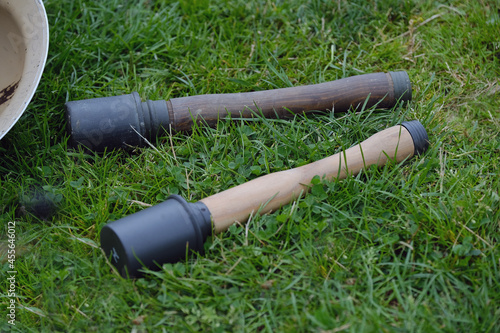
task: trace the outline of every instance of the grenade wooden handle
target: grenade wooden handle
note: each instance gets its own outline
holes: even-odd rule
[[[400,99],[407,101],[411,99],[411,84],[406,72],[391,72],[360,75],[318,84],[262,91],[239,93],[203,95],[175,98],[167,101],[171,126],[177,131],[187,131],[193,126],[193,120],[202,118],[210,126],[214,126],[218,119],[228,116],[248,118],[260,113],[267,118],[279,116],[281,118],[293,116],[293,114],[311,111],[320,111],[333,110],[337,112],[346,112],[351,106],[356,107],[367,101],[367,107],[371,107],[378,103],[379,108],[392,108]]]
[[[317,175],[330,180],[334,178],[342,179],[349,175],[355,175],[363,169],[373,165],[383,166],[390,159],[399,162],[414,155],[415,151],[414,139],[405,125],[410,123],[404,123],[377,133],[359,144],[344,151],[315,162],[296,168],[266,175],[201,200],[210,211],[215,231],[220,232],[226,229],[236,221],[245,222],[250,215],[259,211],[263,214],[273,211],[307,193],[310,187],[312,178]]]

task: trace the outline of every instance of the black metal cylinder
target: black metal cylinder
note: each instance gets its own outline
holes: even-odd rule
[[[123,277],[135,278],[142,276],[141,268],[145,267],[157,270],[163,263],[173,263],[185,259],[192,252],[203,253],[203,244],[212,230],[210,213],[208,209],[202,202],[189,203],[179,195],[171,195],[166,201],[108,224],[101,229],[100,239],[102,248]]]
[[[134,92],[133,94],[67,102],[65,106],[67,125],[67,130],[70,135],[70,144],[74,146],[79,144],[93,151],[103,151],[108,148],[128,148],[132,146],[145,146],[145,140],[150,141],[156,137],[162,128],[167,128],[170,121],[166,101],[162,100],[142,102],[138,93]]]

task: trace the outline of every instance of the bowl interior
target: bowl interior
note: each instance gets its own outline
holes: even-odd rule
[[[48,27],[47,18],[43,4],[40,0],[0,0],[0,139],[14,126],[25,110],[33,96],[40,80],[47,57],[48,47]]]

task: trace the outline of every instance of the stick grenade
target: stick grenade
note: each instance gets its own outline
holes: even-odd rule
[[[224,231],[236,221],[244,222],[253,214],[258,212],[262,214],[274,211],[308,192],[312,178],[317,175],[332,179],[342,179],[358,173],[364,168],[374,165],[382,166],[390,160],[400,162],[417,154],[423,153],[428,148],[428,135],[419,121],[410,121],[389,128],[377,133],[356,146],[321,160],[296,168],[269,174],[255,179],[193,203],[188,202],[178,195],[172,195],[164,202],[103,226],[100,234],[101,246],[108,257],[124,277],[138,277],[142,275],[140,268],[159,269],[163,263],[173,263],[187,258],[191,252],[203,253],[203,245],[206,239],[212,232],[219,233]]]
[[[295,114],[304,112],[333,110],[337,112],[346,112],[351,106],[355,108],[367,101],[366,107],[392,108],[400,101],[411,101],[411,83],[406,72],[395,72],[366,74],[314,85],[241,93],[201,95],[154,101],[149,100],[142,102],[137,92],[126,95],[67,102],[65,106],[67,122],[67,130],[70,135],[70,144],[74,146],[80,144],[93,151],[99,152],[116,148],[127,148],[144,145],[170,128],[175,131],[189,131],[195,121],[214,127],[219,119],[227,116],[249,118],[258,113],[267,118],[280,117],[289,117]]]

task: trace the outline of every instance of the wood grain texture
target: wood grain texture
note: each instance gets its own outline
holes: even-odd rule
[[[223,118],[227,116],[248,118],[253,116],[259,110],[265,118],[276,117],[289,117],[296,113],[333,110],[337,112],[346,112],[351,106],[355,108],[363,104],[368,97],[367,108],[379,103],[379,108],[390,108],[396,104],[393,82],[390,73],[375,73],[355,76],[319,84],[262,91],[228,94],[220,94],[204,95],[176,98],[167,101],[172,128],[177,131],[186,131],[191,129],[194,119],[201,120],[202,117],[208,125],[213,127],[219,118]]]
[[[211,214],[215,232],[221,232],[225,230],[236,221],[245,222],[251,214],[262,214],[277,210],[282,206],[294,200],[308,192],[310,183],[313,177],[317,175],[330,180],[334,178],[342,179],[350,175],[355,175],[363,169],[372,165],[382,166],[390,159],[395,159],[398,163],[414,155],[414,145],[411,135],[403,126],[397,125],[377,133],[361,143],[344,151],[315,162],[296,168],[266,175],[201,200],[208,208]]]

